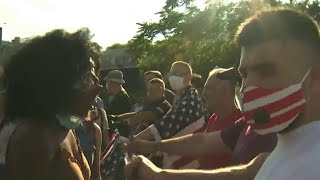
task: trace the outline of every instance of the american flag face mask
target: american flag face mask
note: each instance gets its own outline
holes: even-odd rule
[[[304,109],[304,107],[306,100],[303,95],[302,90],[302,85],[304,81],[310,72],[310,68],[303,78],[299,83],[291,85],[285,88],[265,88],[250,86],[244,89],[243,92],[236,91],[236,97],[242,97],[242,101],[236,100],[239,108],[240,106],[247,122],[256,133],[263,135],[271,133],[275,133],[283,130],[289,126],[301,113]]]

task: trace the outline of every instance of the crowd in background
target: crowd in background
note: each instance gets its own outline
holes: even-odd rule
[[[119,70],[112,70],[104,78],[99,75],[100,62],[98,58],[92,56],[90,33],[86,28],[70,34],[62,30],[55,30],[43,36],[36,37],[26,44],[13,55],[4,70],[0,71],[3,83],[0,98],[0,179],[18,180],[27,179],[65,179],[69,180],[132,179],[176,180],[183,179],[254,179],[258,180],[273,179],[285,180],[320,179],[320,174],[318,170],[320,144],[317,140],[320,132],[319,116],[320,80],[319,56],[320,38],[318,27],[311,17],[289,9],[273,9],[262,11],[246,20],[239,28],[235,38],[236,42],[241,49],[240,67],[213,68],[206,80],[194,72],[189,63],[182,61],[173,62],[166,76],[155,70],[144,72],[145,92],[141,102],[135,102],[124,87],[124,74]]]

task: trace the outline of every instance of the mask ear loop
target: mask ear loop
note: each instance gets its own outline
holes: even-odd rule
[[[235,90],[234,102],[237,108],[242,112],[243,112],[243,104],[240,104],[243,102],[241,102],[243,97],[237,97],[242,95],[240,91],[241,88],[238,86],[237,87],[236,85]]]
[[[301,81],[301,84],[304,82],[310,73],[311,72],[311,68],[310,67],[304,76]],[[310,98],[310,97],[309,95],[306,99],[306,103],[309,102]]]
[[[311,69],[312,68],[309,68],[304,76],[301,81],[301,85],[303,83],[310,73]]]

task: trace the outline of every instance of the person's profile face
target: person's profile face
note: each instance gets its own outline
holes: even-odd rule
[[[84,77],[84,79],[75,86],[75,94],[74,92],[75,100],[75,104],[72,108],[72,111],[77,115],[82,116],[86,116],[89,110],[90,110],[95,98],[99,92],[101,88],[102,87],[98,84],[99,80],[97,76],[95,74],[95,69],[92,62],[92,65]]]
[[[202,96],[205,100],[206,105],[209,110],[213,112],[215,112],[215,111],[219,105],[223,104],[225,99],[223,95],[227,95],[225,94],[231,91],[228,91],[226,92],[224,87],[225,83],[225,82],[213,76],[211,76],[207,81],[204,86]]]

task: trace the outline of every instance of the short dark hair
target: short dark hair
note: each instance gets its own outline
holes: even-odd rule
[[[285,8],[272,8],[274,9],[264,10],[259,12],[249,18],[243,23],[239,27],[235,37],[236,42],[240,46],[250,46],[254,45],[271,40],[294,40],[300,43],[303,43],[309,46],[317,52],[320,51],[320,39],[318,27],[316,22],[309,16],[297,11],[291,9]]]
[[[66,111],[70,110],[75,104],[76,99],[75,94],[83,92],[79,89],[75,89],[75,85],[79,83],[84,86],[90,83],[88,75],[92,69],[92,64],[90,61],[90,49],[89,44],[91,37],[89,29],[82,29],[74,33],[69,33],[62,30],[55,30],[46,34],[46,35],[34,38],[13,55],[5,69],[6,103],[6,116],[11,118],[16,117],[22,117],[33,120],[50,121],[57,113],[71,113]]]
[[[204,82],[202,76],[198,74],[194,74],[192,75],[191,84],[196,88],[203,88],[204,84]]]
[[[156,71],[148,71],[144,73],[144,76],[151,74],[155,76],[155,78],[163,79],[163,77],[161,73],[162,72]]]

